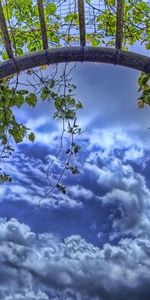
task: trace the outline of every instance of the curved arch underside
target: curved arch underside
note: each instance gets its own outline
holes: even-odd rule
[[[52,64],[68,62],[96,62],[105,63],[123,66],[127,67],[148,73],[150,73],[150,58],[147,56],[125,51],[99,47],[92,47],[88,46],[82,47],[78,47],[72,46],[74,47],[65,47],[45,50],[37,52],[32,52],[32,53],[10,59],[0,64],[0,80],[6,77],[25,70],[36,67],[44,65],[48,65]]]

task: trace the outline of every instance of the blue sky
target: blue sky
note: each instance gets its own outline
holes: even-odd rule
[[[47,103],[39,102],[35,109],[24,107],[23,112],[18,112],[18,118],[26,123],[36,134],[36,140],[33,144],[25,143],[20,144],[10,162],[5,163],[5,169],[12,174],[13,180],[11,184],[1,185],[0,190],[0,299],[31,299],[46,300],[50,299],[103,300],[148,300],[150,296],[149,286],[150,278],[149,272],[150,260],[150,179],[149,175],[150,167],[150,128],[149,107],[142,110],[137,109],[137,80],[139,73],[134,70],[110,65],[81,63],[76,66],[73,73],[73,79],[77,86],[77,98],[83,102],[83,108],[79,115],[79,122],[84,132],[78,137],[78,141],[82,147],[76,162],[80,170],[80,174],[76,177],[66,173],[64,177],[64,182],[67,187],[67,194],[63,195],[56,192],[41,201],[38,209],[39,202],[47,190],[48,184],[46,177],[46,172],[48,164],[52,158],[56,157],[56,150],[59,146],[60,124],[52,119],[52,107]],[[21,75],[23,81],[25,75]]]

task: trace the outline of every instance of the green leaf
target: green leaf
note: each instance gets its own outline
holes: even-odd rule
[[[71,120],[74,119],[76,114],[74,110],[69,109],[65,112],[65,116],[64,116],[66,120],[70,120],[69,119]]]
[[[78,109],[82,109],[83,107],[82,103],[79,101],[76,103],[76,108]]]
[[[107,0],[107,3],[106,1],[107,5],[114,6],[115,6],[116,2],[115,0]]]
[[[34,133],[31,132],[28,136],[29,139],[32,143],[33,141],[34,143],[35,137]]]
[[[5,50],[2,55],[2,59],[5,60],[9,59],[8,58],[7,52]]]
[[[30,92],[27,90],[19,90],[18,93],[22,95],[26,95]]]
[[[61,110],[63,105],[64,105],[64,99],[60,97],[57,97],[54,103],[57,110]]]
[[[150,50],[150,42],[145,44],[145,48],[148,50]]]
[[[70,23],[73,19],[74,17],[74,13],[70,13],[64,18],[65,22],[66,22]]]
[[[44,101],[49,97],[50,93],[49,89],[46,85],[42,90],[41,94],[40,94],[43,101]]]
[[[32,52],[36,51],[37,50],[37,46],[34,40],[27,43],[29,44],[27,46],[29,51]]]
[[[53,2],[49,2],[46,7],[46,13],[52,15],[54,15],[56,11],[57,7],[56,6]]]
[[[22,55],[23,53],[23,49],[18,47],[16,50],[17,55]]]
[[[21,124],[18,124],[16,121],[15,117],[13,115],[12,120],[12,126],[8,131],[10,135],[11,136],[12,136],[15,142],[15,143],[19,143],[22,142],[27,132],[28,128],[25,126]]]
[[[35,94],[34,93],[30,93],[26,98],[26,103],[31,106],[34,107],[35,107],[35,106],[37,102],[37,98]]]
[[[19,94],[14,97],[14,102],[13,102],[19,109],[21,107],[24,102],[24,98],[23,95]]]

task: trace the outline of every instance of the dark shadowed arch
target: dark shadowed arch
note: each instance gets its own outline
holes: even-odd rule
[[[10,59],[0,64],[0,80],[10,75],[32,68],[40,66],[66,62],[95,62],[106,63],[128,67],[134,69],[148,73],[150,72],[150,57],[142,55],[131,52],[124,51],[116,49],[105,48],[99,47],[93,47],[87,46],[83,47],[83,46],[78,47],[72,46],[74,47],[64,47],[56,49],[49,49],[37,52],[32,52],[32,53]]]
[[[120,65],[148,73],[150,72],[150,57],[122,50],[123,32],[123,26],[125,2],[124,0],[117,0],[116,11],[116,23],[115,44],[115,48],[107,48],[86,46],[86,27],[85,2],[92,6],[88,0],[76,0],[78,9],[79,19],[79,34],[80,46],[72,46],[59,48],[55,48],[49,49],[49,46],[47,32],[47,27],[45,19],[45,11],[44,4],[43,0],[36,0],[37,4],[42,43],[43,45],[43,50],[30,53],[19,56],[15,55],[11,40],[7,22],[6,17],[4,13],[2,4],[2,0],[0,0],[0,27],[2,34],[4,45],[7,53],[8,59],[7,61],[0,63],[0,80],[10,75],[32,68],[44,65],[46,65],[67,62],[75,62],[79,61],[108,63],[116,65]]]

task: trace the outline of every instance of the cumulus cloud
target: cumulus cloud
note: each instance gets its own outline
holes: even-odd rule
[[[124,156],[124,160],[136,161],[142,158],[143,158],[144,154],[144,150],[136,147],[134,146],[131,147],[127,150],[125,151]]]
[[[114,151],[106,156],[105,156],[103,151],[101,151],[90,154],[84,165],[85,170],[87,170],[93,177],[93,181],[95,180],[100,189],[105,187],[106,191],[103,196],[97,195],[96,199],[102,202],[104,206],[113,205],[115,210],[119,212],[118,218],[114,215],[114,219],[112,224],[114,231],[111,235],[111,238],[121,234],[131,234],[135,236],[141,236],[145,235],[149,236],[150,228],[150,205],[149,201],[150,197],[150,191],[147,185],[145,177],[141,174],[134,170],[130,164],[126,162],[127,155],[129,154],[129,149],[126,153],[123,149],[122,154],[125,158],[125,160],[119,157]],[[139,158],[138,154],[135,159],[137,162]],[[98,161],[101,160],[101,163]]]
[[[10,295],[9,293],[9,296],[7,290],[6,292],[4,291],[0,291],[0,299],[9,300],[15,300],[13,299],[18,300],[49,300],[48,296],[44,293],[41,291],[40,291],[36,293],[31,290],[25,289],[24,290],[22,293],[14,293]]]
[[[103,250],[88,243],[79,236],[70,236],[63,241],[52,235],[44,233],[37,235],[31,231],[29,227],[24,224],[20,224],[15,218],[8,221],[5,219],[0,219],[0,224],[2,231],[0,238],[0,262],[1,266],[0,273],[0,295],[2,300],[21,299],[36,299],[40,300],[55,299],[92,299],[96,300],[125,299],[141,299],[143,292],[150,298],[149,286],[150,248],[149,240],[144,239],[122,239],[116,247],[109,244],[104,244]]]
[[[75,197],[76,199],[80,199],[83,198],[88,200],[93,198],[94,194],[91,190],[87,189],[85,189],[82,185],[81,187],[78,183],[78,185],[73,185],[69,187],[68,188],[69,192],[70,190],[71,195]]]

